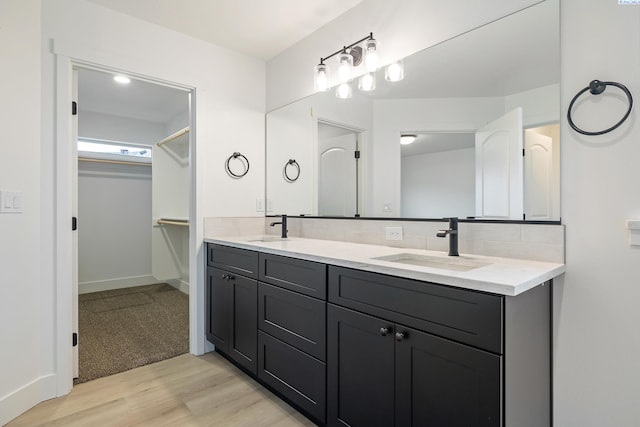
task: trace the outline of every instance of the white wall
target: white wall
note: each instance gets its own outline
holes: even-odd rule
[[[79,162],[78,181],[78,276],[80,293],[155,283],[151,273],[151,167]]]
[[[640,425],[640,334],[638,330],[640,323],[640,246],[630,247],[627,242],[626,219],[640,219],[640,192],[636,186],[640,181],[640,130],[636,109],[618,130],[602,136],[586,137],[573,132],[564,119],[561,128],[562,219],[566,226],[566,273],[563,283],[554,287],[554,400],[555,426],[609,426],[628,427]],[[637,99],[640,92],[640,5],[619,5],[614,1],[561,0],[562,75],[562,111],[566,112],[571,98],[594,78],[625,84]],[[624,96],[609,87],[597,100],[588,96],[575,110],[574,121],[591,130],[604,129],[617,121],[626,109]]]
[[[155,279],[151,275],[151,167],[81,162],[78,169],[78,277],[80,293],[155,283]],[[152,145],[166,136],[165,124],[93,112],[80,109],[78,116],[78,134],[82,137]]]
[[[42,261],[43,244],[40,234],[41,185],[40,180],[40,87],[40,0],[2,0],[0,4],[0,56],[2,60],[0,87],[3,101],[0,105],[0,116],[2,124],[2,141],[0,145],[0,189],[22,191],[22,214],[0,214],[0,324],[0,419],[1,426],[14,416],[30,407],[50,390],[51,381],[46,378],[48,371],[41,369],[41,360],[52,357],[50,353],[43,357],[42,343],[50,343],[53,338],[41,329],[45,320],[40,317],[41,310],[52,302],[41,298],[41,294],[49,295],[50,291],[43,289],[46,278],[41,277],[40,265]]]
[[[78,117],[78,133],[79,137],[91,138],[151,145],[156,143],[168,135],[165,124],[154,122],[82,110],[80,107]]]
[[[433,153],[402,157],[401,164],[401,203],[400,216],[406,218],[441,218],[449,216],[456,216],[462,218],[475,215],[475,148],[467,148]]]

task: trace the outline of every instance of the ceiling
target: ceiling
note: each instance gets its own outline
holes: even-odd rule
[[[171,0],[86,0],[92,3],[174,30],[178,32],[264,60],[270,59],[358,4],[363,0]]]
[[[189,104],[188,92],[173,88],[140,80],[132,79],[130,83],[125,85],[113,81],[113,74],[86,69],[78,69],[78,105],[81,112],[88,111],[166,124],[165,123],[188,110]]]

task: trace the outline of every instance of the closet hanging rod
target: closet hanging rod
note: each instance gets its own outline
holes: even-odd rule
[[[78,161],[89,162],[101,163],[116,164],[132,166],[153,166],[149,161],[149,163],[145,162],[123,161],[118,160],[100,159],[82,157],[78,157]]]
[[[185,226],[189,227],[189,220],[164,219],[162,218],[157,220],[157,224],[160,225],[168,225]]]
[[[160,146],[161,146],[167,143],[175,140],[179,137],[185,134],[189,133],[190,130],[189,127],[185,127],[184,129],[180,130],[169,136],[160,141],[155,145]]]

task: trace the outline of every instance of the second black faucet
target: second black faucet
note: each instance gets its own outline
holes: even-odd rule
[[[281,236],[283,239],[287,238],[287,215],[283,214],[282,216],[281,214],[281,221],[277,222],[273,222],[269,225],[273,227],[273,226],[281,224],[282,225]]]
[[[458,217],[453,217],[449,218],[443,218],[449,221],[449,230],[439,230],[436,235],[443,238],[449,235],[449,256],[459,256],[458,249]]]

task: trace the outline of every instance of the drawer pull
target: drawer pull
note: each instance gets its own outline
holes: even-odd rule
[[[232,275],[227,274],[223,274],[221,277],[222,279],[228,281],[233,280],[236,278]]]
[[[407,334],[405,333],[397,332],[395,335],[395,340],[399,342],[403,341],[406,337],[407,339]]]
[[[392,332],[392,328],[388,327],[384,327],[380,328],[380,332],[379,330],[381,336],[387,336],[388,334],[388,333]]]

